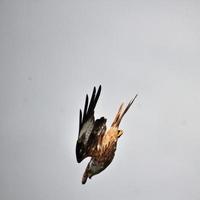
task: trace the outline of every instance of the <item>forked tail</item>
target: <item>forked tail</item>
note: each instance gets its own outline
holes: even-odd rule
[[[118,128],[121,121],[123,117],[133,103],[137,96],[137,93],[136,95],[128,104],[125,109],[123,109],[124,105],[124,103],[121,104],[117,113],[111,126],[113,127],[117,127]]]

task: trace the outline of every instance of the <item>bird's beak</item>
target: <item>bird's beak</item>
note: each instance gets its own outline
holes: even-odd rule
[[[120,130],[118,132],[118,138],[124,133],[122,132],[124,131]]]

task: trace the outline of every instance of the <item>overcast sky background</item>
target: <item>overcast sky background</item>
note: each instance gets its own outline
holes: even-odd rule
[[[31,1],[8,1],[0,0],[0,131],[0,200],[36,200],[97,199],[178,200],[200,200],[200,124],[199,119],[200,109],[200,2],[196,0],[168,1],[129,0],[73,1],[60,0],[56,1],[39,0]],[[105,171],[89,180],[86,185],[81,185],[81,178],[88,161],[77,165],[75,157],[75,145],[78,133],[78,117],[79,108],[83,107],[86,93],[91,94],[93,87],[102,84],[103,90],[96,109],[96,117],[105,116],[110,124],[121,101],[127,102],[138,93],[138,97],[133,106],[126,115],[121,124],[124,134],[119,141],[115,159]]]

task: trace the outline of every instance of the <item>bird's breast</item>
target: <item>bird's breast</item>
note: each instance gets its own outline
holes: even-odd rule
[[[97,150],[99,153],[101,155],[108,151],[115,151],[115,146],[117,145],[115,145],[117,142],[118,137],[117,136],[117,131],[114,129],[110,129],[106,131],[106,132],[101,139],[102,140],[98,143],[97,148]]]

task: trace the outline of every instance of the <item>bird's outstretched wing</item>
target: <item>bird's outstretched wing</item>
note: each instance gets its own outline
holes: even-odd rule
[[[79,120],[79,133],[77,142],[76,147],[76,154],[77,162],[79,163],[85,158],[92,155],[89,155],[90,149],[95,146],[98,142],[98,136],[104,132],[105,132],[106,123],[106,119],[102,117],[103,118],[97,119],[95,122],[94,112],[97,102],[101,92],[101,86],[99,86],[98,90],[96,93],[96,88],[95,86],[89,103],[89,98],[87,94],[86,97],[84,109],[83,114],[81,109],[80,111]]]

